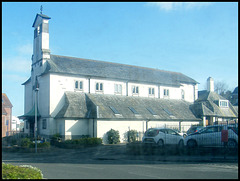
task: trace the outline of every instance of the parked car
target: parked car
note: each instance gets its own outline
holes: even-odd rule
[[[224,146],[224,142],[222,142],[222,130],[228,130],[228,140],[227,144],[228,148],[237,148],[238,146],[238,133],[235,128],[235,127],[227,125],[215,125],[211,126],[208,126],[201,129],[197,132],[191,134],[186,137],[184,141],[185,146],[189,147],[187,148],[206,147],[222,147]]]
[[[179,131],[180,130],[173,130],[175,131],[179,134],[185,138],[187,135],[187,133]]]
[[[187,135],[189,135],[193,133],[197,132],[203,128],[203,126],[192,125],[188,130],[187,133]]]
[[[166,128],[149,128],[145,133],[142,139],[143,144],[150,144],[154,146],[157,146],[162,147],[165,145],[172,145],[177,146],[181,148],[184,146],[184,138],[179,133],[172,129]]]

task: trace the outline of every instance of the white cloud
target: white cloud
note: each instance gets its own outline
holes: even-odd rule
[[[29,43],[30,44],[27,44],[17,47],[17,52],[18,50],[19,54],[24,55],[29,55],[30,53],[30,56],[33,52],[33,45]]]
[[[26,76],[17,74],[5,74],[3,75],[2,76],[2,84],[5,85],[8,83],[10,83],[10,84],[18,82],[20,86],[23,82],[25,82],[29,77],[30,76]]]
[[[3,72],[14,72],[14,73],[18,72],[22,73],[25,72],[29,72],[29,71],[31,67],[31,56],[33,51],[32,50],[32,44],[28,43],[29,44],[24,44],[20,46],[15,47],[13,52],[10,54],[11,53],[6,53],[6,49],[4,53],[3,52],[2,63],[2,68]]]
[[[171,11],[171,10],[186,9],[200,8],[206,6],[208,6],[213,3],[209,2],[148,2],[150,3],[146,3],[149,5],[158,7],[160,10]]]
[[[31,58],[27,56],[23,56],[19,55],[21,56],[16,56],[11,58],[3,59],[2,66],[2,70],[6,72],[6,71],[17,72],[29,72],[31,67]]]

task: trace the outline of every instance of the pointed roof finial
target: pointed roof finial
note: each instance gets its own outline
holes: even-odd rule
[[[41,4],[40,10],[41,12],[39,13],[43,14],[42,13],[43,8]]]

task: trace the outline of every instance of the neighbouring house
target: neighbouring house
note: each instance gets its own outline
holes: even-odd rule
[[[233,106],[238,106],[238,87],[236,87],[232,93],[231,95],[231,99],[230,100]]]
[[[238,109],[235,108],[230,102],[230,101],[225,98],[214,92],[214,82],[213,78],[209,77],[207,80],[207,90],[201,91],[198,92],[198,98],[191,107],[195,115],[199,118],[203,119],[203,126],[205,126],[217,124],[234,124],[238,123]]]
[[[12,116],[12,130],[11,128],[12,133],[18,133],[23,130],[21,129],[23,128],[21,123],[23,122],[19,120],[16,116]]]
[[[9,99],[5,93],[2,93],[2,137],[8,136],[11,135],[12,121],[12,107],[13,107]]]
[[[114,129],[119,131],[121,142],[125,141],[125,135],[128,130],[133,129],[142,132],[151,127],[159,127],[166,126],[186,131],[193,124],[200,124],[202,120],[194,115],[190,107],[198,97],[198,82],[191,78],[181,73],[116,63],[56,55],[50,54],[49,43],[49,24],[50,17],[42,14],[37,14],[33,24],[34,32],[34,39],[32,61],[31,76],[27,81],[23,83],[25,89],[24,102],[24,115],[18,117],[25,121],[24,132],[33,136],[35,120],[37,120],[37,134],[42,136],[48,138],[57,133],[61,134],[64,139],[71,139],[80,137],[82,135],[89,135],[92,137],[99,137],[104,139],[107,131]]]

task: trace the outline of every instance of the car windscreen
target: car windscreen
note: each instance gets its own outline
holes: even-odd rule
[[[155,129],[150,129],[146,131],[145,135],[148,136],[156,136],[159,132],[159,130]]]

